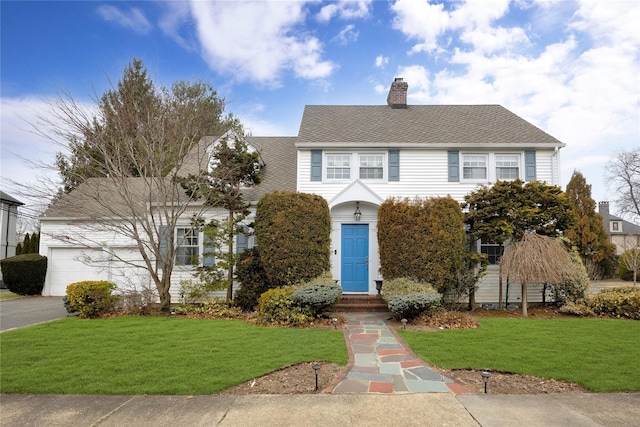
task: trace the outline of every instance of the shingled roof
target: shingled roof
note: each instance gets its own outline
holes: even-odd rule
[[[107,178],[90,178],[71,192],[54,201],[44,213],[41,219],[75,218],[92,219],[108,217],[130,216],[133,209],[139,217],[148,214],[147,204],[157,204],[163,197],[154,184],[150,184],[148,178],[133,177],[122,180]],[[276,190],[296,191],[297,157],[295,146],[295,137],[248,137],[247,141],[260,152],[264,165],[261,184],[246,191],[244,195],[246,201],[258,201],[263,195]],[[205,137],[189,155],[185,167],[181,169],[181,175],[186,175],[208,165],[205,146],[215,141],[213,137]],[[137,202],[135,206],[128,205],[120,193],[124,191],[135,195],[128,200]],[[183,190],[176,186],[176,191],[180,198],[186,197]],[[161,185],[172,185],[167,182]]]
[[[327,147],[332,144],[375,145],[396,145],[407,144],[460,146],[469,145],[498,146],[504,144],[523,147],[545,145],[551,147],[562,147],[566,145],[500,105],[411,105],[401,109],[394,109],[384,105],[374,106],[307,105],[304,111],[298,137],[297,146],[302,147],[322,146]]]

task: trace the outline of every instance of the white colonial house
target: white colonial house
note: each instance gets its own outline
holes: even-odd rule
[[[376,295],[376,280],[380,280],[377,238],[377,209],[388,197],[443,197],[449,195],[460,202],[479,185],[519,178],[525,181],[537,180],[559,186],[559,149],[566,145],[500,105],[407,105],[407,83],[398,77],[391,85],[386,105],[365,106],[307,105],[297,137],[247,137],[247,142],[260,152],[264,162],[263,183],[245,195],[256,202],[263,194],[276,190],[291,190],[322,195],[329,204],[332,221],[331,267],[334,278],[341,284],[345,293]],[[73,228],[75,220],[67,210],[46,212],[42,219],[41,254],[49,257],[49,270],[45,286],[45,294],[62,295],[67,284],[79,279],[109,278],[118,282],[107,267],[99,271],[81,261],[88,248],[70,245],[54,237],[63,229]],[[479,285],[476,302],[497,302],[497,270],[494,264]],[[192,253],[203,253],[202,236],[191,236]],[[535,286],[529,286],[529,301],[541,301],[541,291]],[[479,249],[495,261],[495,245],[483,244]],[[509,302],[518,302],[520,286],[511,286]],[[176,284],[189,273],[186,266],[171,279]],[[242,249],[255,242],[240,235],[238,245]],[[118,236],[105,236],[104,248],[113,245]],[[215,138],[202,140],[201,145],[215,143]],[[172,293],[178,295],[177,287]]]

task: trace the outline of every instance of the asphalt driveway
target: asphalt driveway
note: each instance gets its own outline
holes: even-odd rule
[[[63,303],[63,297],[46,297],[36,296],[0,301],[0,331],[4,331],[66,317],[67,313]]]

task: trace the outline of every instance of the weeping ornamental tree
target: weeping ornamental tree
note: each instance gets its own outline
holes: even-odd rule
[[[523,316],[527,316],[528,303],[527,298],[527,285],[537,283],[561,283],[572,279],[576,274],[570,255],[563,244],[559,240],[549,237],[536,234],[525,233],[519,240],[508,247],[505,254],[501,260],[503,274],[520,281],[522,296],[522,310]]]
[[[527,233],[535,233],[541,235],[555,237],[574,225],[576,218],[567,198],[559,186],[552,186],[536,181],[524,182],[518,179],[513,181],[499,181],[491,186],[482,186],[475,191],[465,196],[463,207],[468,209],[465,220],[474,239],[481,239],[485,241],[500,244],[500,258],[507,242],[518,242]],[[502,264],[499,264],[499,308],[503,308],[503,279]]]

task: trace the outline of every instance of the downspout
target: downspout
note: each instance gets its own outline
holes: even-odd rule
[[[552,162],[552,179],[553,185],[559,185],[560,180],[559,173],[559,147],[556,146],[554,149],[554,152],[552,156],[552,160],[555,156],[555,162]]]
[[[10,222],[11,212],[11,205],[7,205],[6,229],[5,232],[5,253],[3,257],[3,259],[8,257],[9,237],[10,225],[9,227]]]

